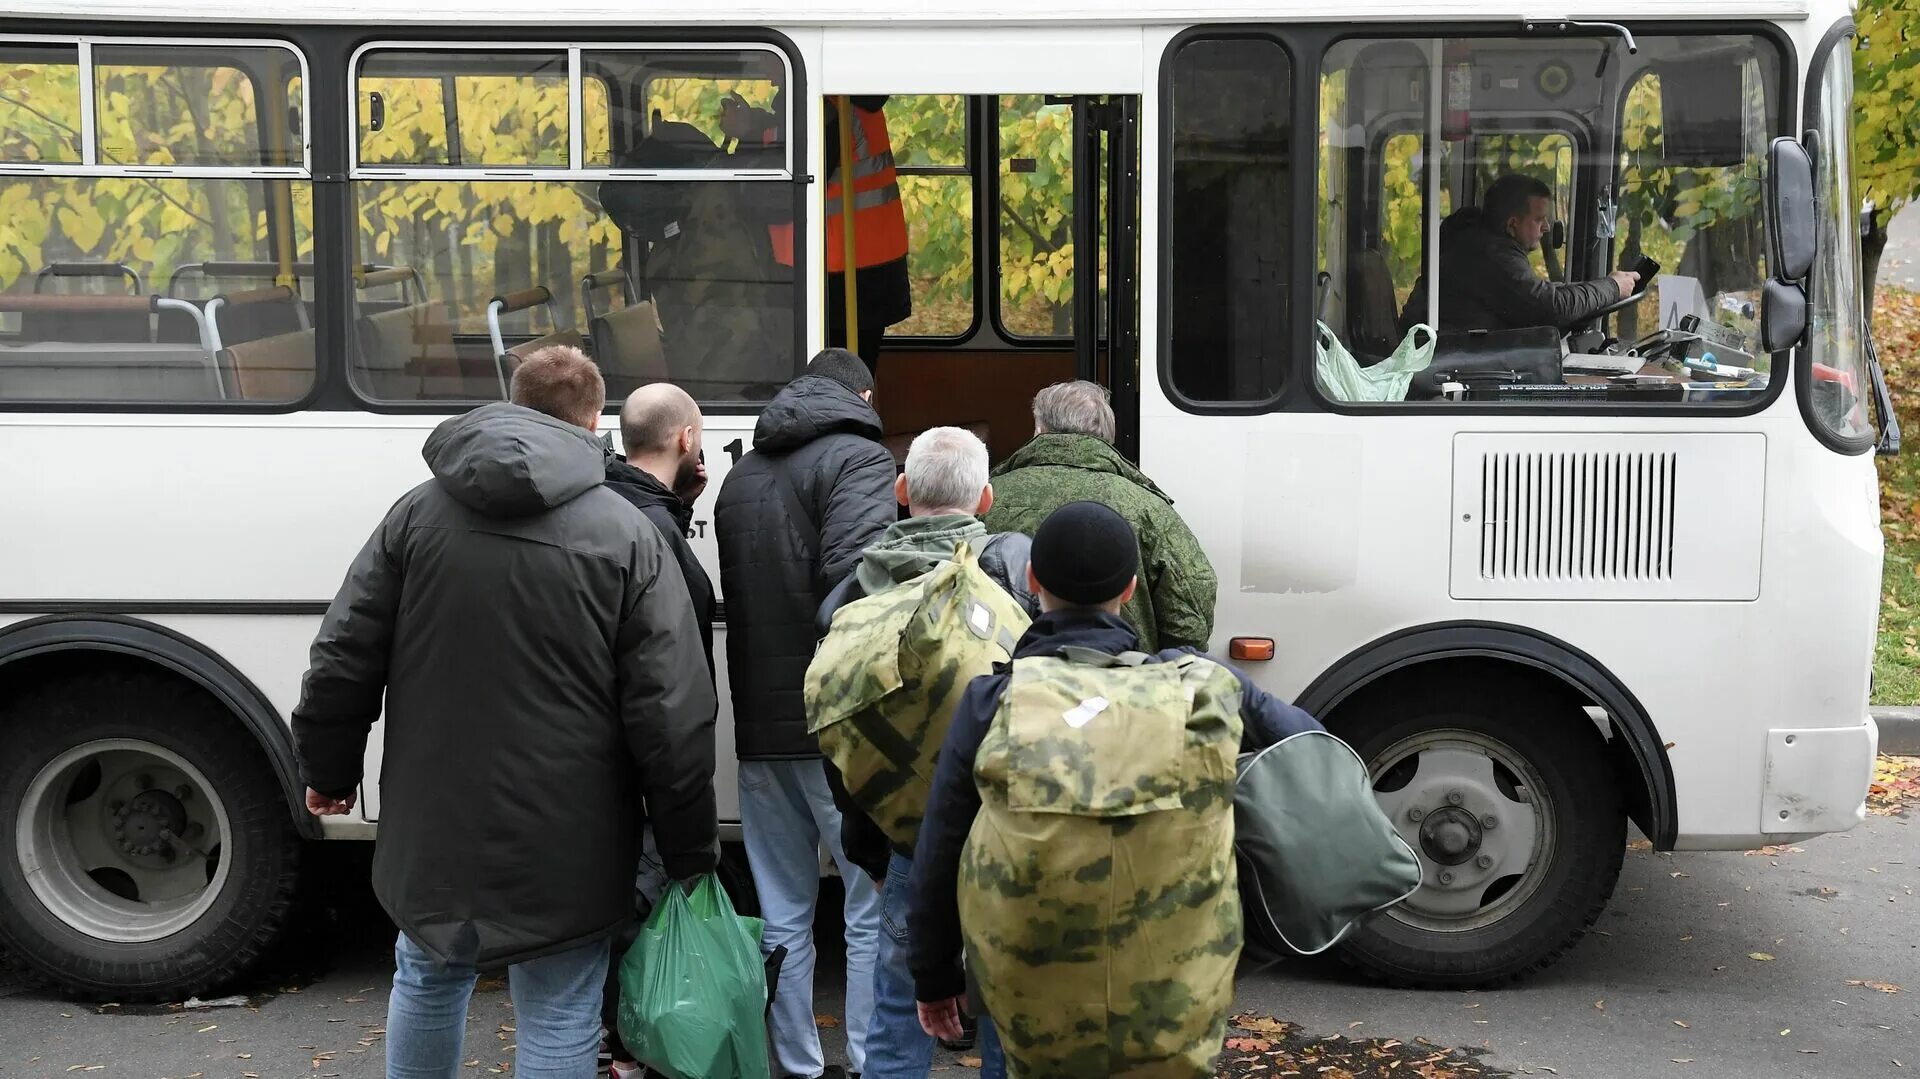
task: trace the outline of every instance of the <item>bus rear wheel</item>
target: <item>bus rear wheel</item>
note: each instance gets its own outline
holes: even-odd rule
[[[1625,811],[1599,737],[1582,712],[1554,699],[1520,695],[1464,707],[1441,700],[1424,704],[1407,698],[1342,727],[1368,766],[1380,804],[1422,862],[1422,885],[1412,897],[1359,925],[1342,948],[1345,959],[1376,978],[1398,985],[1438,988],[1487,988],[1542,970],[1564,956],[1593,925],[1614,890],[1624,854]]]
[[[0,831],[0,944],[28,973],[79,997],[120,1001],[178,1000],[226,984],[247,970],[281,933],[296,889],[300,848],[283,795],[256,743],[206,696],[166,678],[120,676],[50,684],[16,699],[0,717],[0,819],[11,823]]]

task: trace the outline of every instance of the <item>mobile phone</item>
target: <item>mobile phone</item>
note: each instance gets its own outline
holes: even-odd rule
[[[1650,284],[1653,278],[1660,273],[1662,268],[1660,263],[1642,254],[1632,268],[1632,272],[1638,275],[1640,283],[1643,287]]]

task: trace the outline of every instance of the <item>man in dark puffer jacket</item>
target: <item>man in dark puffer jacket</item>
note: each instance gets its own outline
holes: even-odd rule
[[[829,592],[858,562],[862,552],[896,519],[893,458],[880,442],[882,427],[871,403],[873,382],[865,363],[844,349],[827,349],[764,408],[755,427],[754,446],[727,475],[716,503],[715,522],[728,627],[727,644],[739,771],[743,835],[765,923],[763,948],[787,947],[772,1014],[773,1047],[781,1075],[808,1079],[825,1073],[812,1005],[814,954],[811,927],[819,886],[818,851],[821,836],[839,837],[841,827],[816,742],[807,729],[801,682],[815,646],[814,616]],[[873,1010],[873,967],[880,905],[872,882],[833,845],[846,886],[847,987],[846,1030],[851,1071],[862,1071],[866,1028]]]
[[[579,350],[560,347],[533,353],[514,372],[511,403],[493,403],[439,425],[422,451],[434,477],[399,498],[355,559],[316,636],[292,728],[311,813],[330,816],[352,810],[371,725],[385,712],[381,821],[373,868],[375,892],[400,929],[386,1043],[389,1076],[448,1075],[457,1071],[465,1015],[478,968],[505,964],[519,1010],[517,1073],[587,1075],[593,1073],[610,936],[630,918],[641,826],[653,823],[667,873],[685,880],[713,870],[719,854],[713,785],[715,701],[710,681],[695,676],[699,640],[686,589],[661,538],[636,509],[603,487],[604,454],[591,433],[605,401],[602,375]]]

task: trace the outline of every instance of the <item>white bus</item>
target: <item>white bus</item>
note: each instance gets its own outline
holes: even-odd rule
[[[716,0],[643,4],[202,0],[164,11],[132,0],[13,0],[0,23],[0,947],[71,992],[119,999],[176,998],[235,977],[283,929],[308,843],[371,837],[381,814],[377,737],[355,817],[306,816],[287,727],[312,636],[351,556],[394,497],[425,478],[421,442],[445,417],[500,395],[513,362],[535,343],[578,340],[602,363],[612,396],[669,377],[703,401],[713,487],[697,508],[693,543],[712,561],[711,496],[752,439],[756,410],[826,337],[826,96],[884,95],[908,210],[916,313],[885,341],[877,401],[895,445],[932,424],[972,425],[1001,460],[1028,438],[1035,390],[1077,376],[1111,388],[1125,451],[1170,493],[1220,578],[1214,648],[1321,717],[1369,759],[1382,802],[1425,860],[1425,886],[1345,945],[1361,969],[1404,984],[1491,985],[1553,962],[1590,927],[1615,885],[1629,820],[1660,849],[1740,849],[1849,828],[1860,818],[1877,738],[1867,710],[1882,551],[1873,452],[1898,446],[1861,314],[1849,171],[1852,25],[1846,0],[1566,0],[1549,20],[1532,3],[1352,0],[1337,11],[1277,1]],[[1479,201],[1508,172],[1533,177],[1548,209],[1530,274],[1575,283],[1648,259],[1665,268],[1610,310],[1538,327],[1493,293],[1459,237],[1511,244]],[[1376,378],[1416,323],[1440,329],[1420,375]],[[723,96],[769,116],[766,136],[739,142],[718,125]],[[737,821],[729,707],[719,719],[722,814]]]

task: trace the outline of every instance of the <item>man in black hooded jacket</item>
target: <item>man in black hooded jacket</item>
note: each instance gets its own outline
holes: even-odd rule
[[[356,558],[318,633],[292,726],[311,813],[344,814],[353,807],[371,725],[386,713],[381,819],[373,870],[375,892],[400,929],[387,1028],[387,1074],[402,1079],[455,1072],[477,967],[507,965],[519,1020],[517,1073],[588,1077],[596,1071],[601,997],[612,933],[630,919],[641,826],[651,820],[668,874],[688,879],[717,865],[712,684],[697,676],[699,639],[684,584],[659,533],[631,505],[604,488],[604,451],[591,433],[605,400],[601,375],[577,349],[555,348],[534,353],[514,372],[513,402],[488,405],[439,425],[424,447],[432,478],[398,499]]]
[[[819,887],[820,836],[839,837],[841,827],[816,740],[808,731],[801,682],[818,640],[813,623],[821,602],[895,519],[895,460],[882,444],[871,374],[860,358],[842,349],[826,349],[763,409],[755,427],[753,448],[728,473],[716,502],[715,523],[727,617],[727,647],[739,769],[743,836],[765,924],[763,948],[787,947],[772,1010],[772,1041],[780,1075],[809,1079],[826,1073],[812,1007],[814,952],[811,930]],[[872,880],[846,860],[840,843],[830,843],[846,883],[847,998],[846,1026],[851,1072],[863,1071],[865,1031],[873,1010],[873,965],[879,925],[879,901]]]

